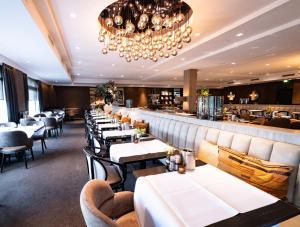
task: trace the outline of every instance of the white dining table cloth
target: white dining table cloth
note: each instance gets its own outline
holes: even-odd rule
[[[17,128],[7,127],[0,127],[0,131],[21,131],[25,132],[28,138],[31,138],[36,131],[40,130],[43,126],[33,125],[31,126],[18,126]]]
[[[110,147],[110,158],[112,161],[119,162],[121,158],[127,158],[127,157],[143,155],[167,152],[169,146],[161,141],[156,139],[153,140],[140,142],[138,143],[133,143],[115,144]]]
[[[99,116],[93,116],[91,117],[95,120],[103,119],[106,119],[107,117],[103,115]]]
[[[211,224],[233,217],[239,213],[243,213],[263,207],[277,202],[279,199],[254,187],[249,184],[210,165],[206,165],[198,167],[193,171],[182,174],[174,172],[144,177],[139,177],[136,183],[134,197],[134,204],[140,226],[144,227],[161,226],[166,226],[179,227],[188,226],[192,227],[197,226],[205,226]]]
[[[97,124],[106,123],[112,123],[113,119],[96,119],[95,121]]]
[[[102,135],[104,140],[105,139],[112,137],[116,137],[127,136],[133,135],[135,131],[134,129],[129,129],[131,130],[119,130],[107,131],[103,131]]]
[[[118,128],[119,126],[119,124],[117,123],[107,123],[105,124],[98,124],[98,128],[99,130],[111,128]]]

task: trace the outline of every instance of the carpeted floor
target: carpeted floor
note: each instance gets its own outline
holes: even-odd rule
[[[84,126],[83,122],[77,121],[65,123],[63,135],[59,137],[46,139],[47,147],[44,156],[41,152],[41,146],[40,142],[36,142],[33,148],[35,157],[35,161],[29,161],[28,164],[29,169],[25,169],[24,161],[18,162],[12,158],[12,164],[5,164],[4,171],[0,176],[0,227],[46,227],[50,226],[57,227],[69,227],[85,226],[81,212],[79,202],[80,191],[88,179],[87,167],[84,155],[81,150],[86,144],[86,140],[84,136]],[[128,166],[128,174],[124,189],[134,191],[135,182],[135,178],[132,174],[132,170],[139,168],[139,164]],[[156,166],[151,162],[147,162],[147,166]]]
[[[86,143],[84,136],[83,122],[71,122],[64,125],[64,132],[62,136],[57,138],[51,138],[46,141],[48,148],[43,156],[41,153],[41,145],[37,141],[34,147],[35,160],[28,163],[29,169],[25,169],[24,162],[17,162],[13,159],[11,164],[4,167],[4,171],[0,176],[0,227],[27,226],[44,226],[42,227],[51,226],[85,226],[81,213],[79,203],[79,197],[81,189],[87,180],[87,171],[85,159],[81,149]]]

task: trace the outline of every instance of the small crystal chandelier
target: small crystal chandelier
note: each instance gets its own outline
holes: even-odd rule
[[[147,59],[157,62],[159,58],[168,58],[171,56],[176,56],[185,43],[191,43],[191,38],[192,28],[189,24],[189,20],[192,14],[192,9],[184,2],[180,0],[118,0],[107,7],[100,13],[99,20],[101,27],[99,35],[99,41],[105,45],[102,50],[102,54],[106,54],[110,51],[118,51],[121,58],[125,58],[127,62],[131,62],[132,60]]]

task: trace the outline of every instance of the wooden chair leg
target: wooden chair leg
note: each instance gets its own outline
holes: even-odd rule
[[[26,169],[28,169],[27,162],[26,151],[24,151],[23,154],[25,165]]]
[[[1,174],[3,172],[3,168],[5,159],[5,155],[6,154],[2,153],[1,167]]]

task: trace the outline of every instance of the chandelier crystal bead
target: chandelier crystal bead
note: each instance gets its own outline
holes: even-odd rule
[[[178,50],[182,49],[184,45],[191,42],[191,35],[193,30],[191,26],[188,22],[192,14],[192,10],[183,0],[145,0],[141,1],[137,0],[118,0],[105,8],[100,14],[99,19],[101,26],[98,39],[100,43],[105,44],[101,53],[106,54],[110,51],[117,51],[120,58],[124,58],[127,62],[136,61],[141,59],[156,62],[161,58],[167,58],[178,55]]]

